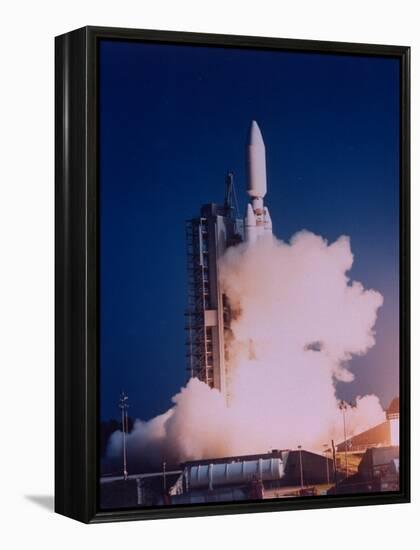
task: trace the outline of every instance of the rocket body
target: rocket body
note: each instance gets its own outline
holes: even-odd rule
[[[260,129],[255,119],[251,124],[249,132],[247,151],[247,166],[248,172],[247,193],[251,199],[251,203],[247,205],[247,209],[245,217],[245,238],[246,242],[255,243],[260,237],[272,236],[272,223],[268,208],[264,206],[263,200],[267,191],[266,166],[265,146]]]

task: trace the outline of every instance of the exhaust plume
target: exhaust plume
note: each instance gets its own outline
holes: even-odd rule
[[[172,463],[194,459],[266,452],[273,448],[293,448],[299,445],[317,451],[332,440],[343,441],[343,420],[335,387],[337,381],[351,383],[354,378],[350,361],[353,356],[366,354],[375,342],[374,328],[378,309],[383,303],[382,295],[373,290],[365,290],[361,283],[350,280],[348,273],[354,263],[349,238],[343,236],[331,244],[319,236],[302,230],[293,236],[289,244],[268,236],[254,244],[244,243],[228,249],[221,261],[220,270],[221,284],[233,311],[232,336],[229,346],[229,385],[228,405],[221,393],[193,377],[172,399],[174,406],[165,413],[146,422],[137,419],[132,432],[127,436],[127,451],[132,460],[153,467],[165,460]],[[386,417],[376,395],[357,396],[355,405],[346,411],[347,433],[349,437],[383,421]],[[108,449],[109,458],[120,459],[123,433],[115,432],[111,437]]]

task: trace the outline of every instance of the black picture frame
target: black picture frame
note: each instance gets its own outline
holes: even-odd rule
[[[410,502],[410,200],[410,47],[363,44],[146,30],[93,27],[89,26],[57,37],[55,43],[55,323],[55,512],[86,523],[209,515],[400,503]],[[98,62],[98,42],[102,39],[279,50],[392,57],[400,61],[401,122],[400,129],[400,401],[400,491],[395,493],[354,495],[335,495],[324,498],[307,496],[292,500],[268,500],[199,505],[183,505],[113,511],[101,511],[98,504],[98,375],[98,319],[99,311],[98,288],[98,222],[100,213],[98,203]]]

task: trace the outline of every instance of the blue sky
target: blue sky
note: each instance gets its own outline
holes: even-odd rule
[[[337,386],[340,396],[350,399],[359,394],[376,393],[385,407],[398,390],[399,129],[399,60],[390,58],[150,44],[135,42],[101,41],[100,48],[100,182],[100,397],[102,418],[116,417],[119,391],[124,389],[129,395],[132,415],[147,419],[168,409],[171,396],[186,382],[184,315],[186,294],[185,220],[196,215],[202,203],[222,201],[225,172],[233,169],[240,208],[245,209],[245,147],[249,122],[256,118],[263,133],[267,154],[268,191],[266,202],[270,209],[275,236],[285,240],[304,227],[332,241],[342,234],[350,235],[355,261],[350,277],[361,281],[365,287],[380,290],[385,300],[377,321],[377,344],[367,355],[351,361],[357,382]]]

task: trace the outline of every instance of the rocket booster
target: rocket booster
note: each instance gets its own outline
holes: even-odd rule
[[[245,241],[247,242],[254,243],[257,238],[257,233],[256,218],[251,204],[248,204],[244,222],[245,232]]]
[[[264,208],[263,199],[267,191],[266,166],[265,147],[261,132],[257,122],[253,120],[250,127],[247,149],[247,166],[248,172],[247,193],[251,199],[251,203],[247,205],[247,209],[245,217],[245,240],[252,243],[261,237],[272,236],[272,224],[270,215],[267,207]]]

